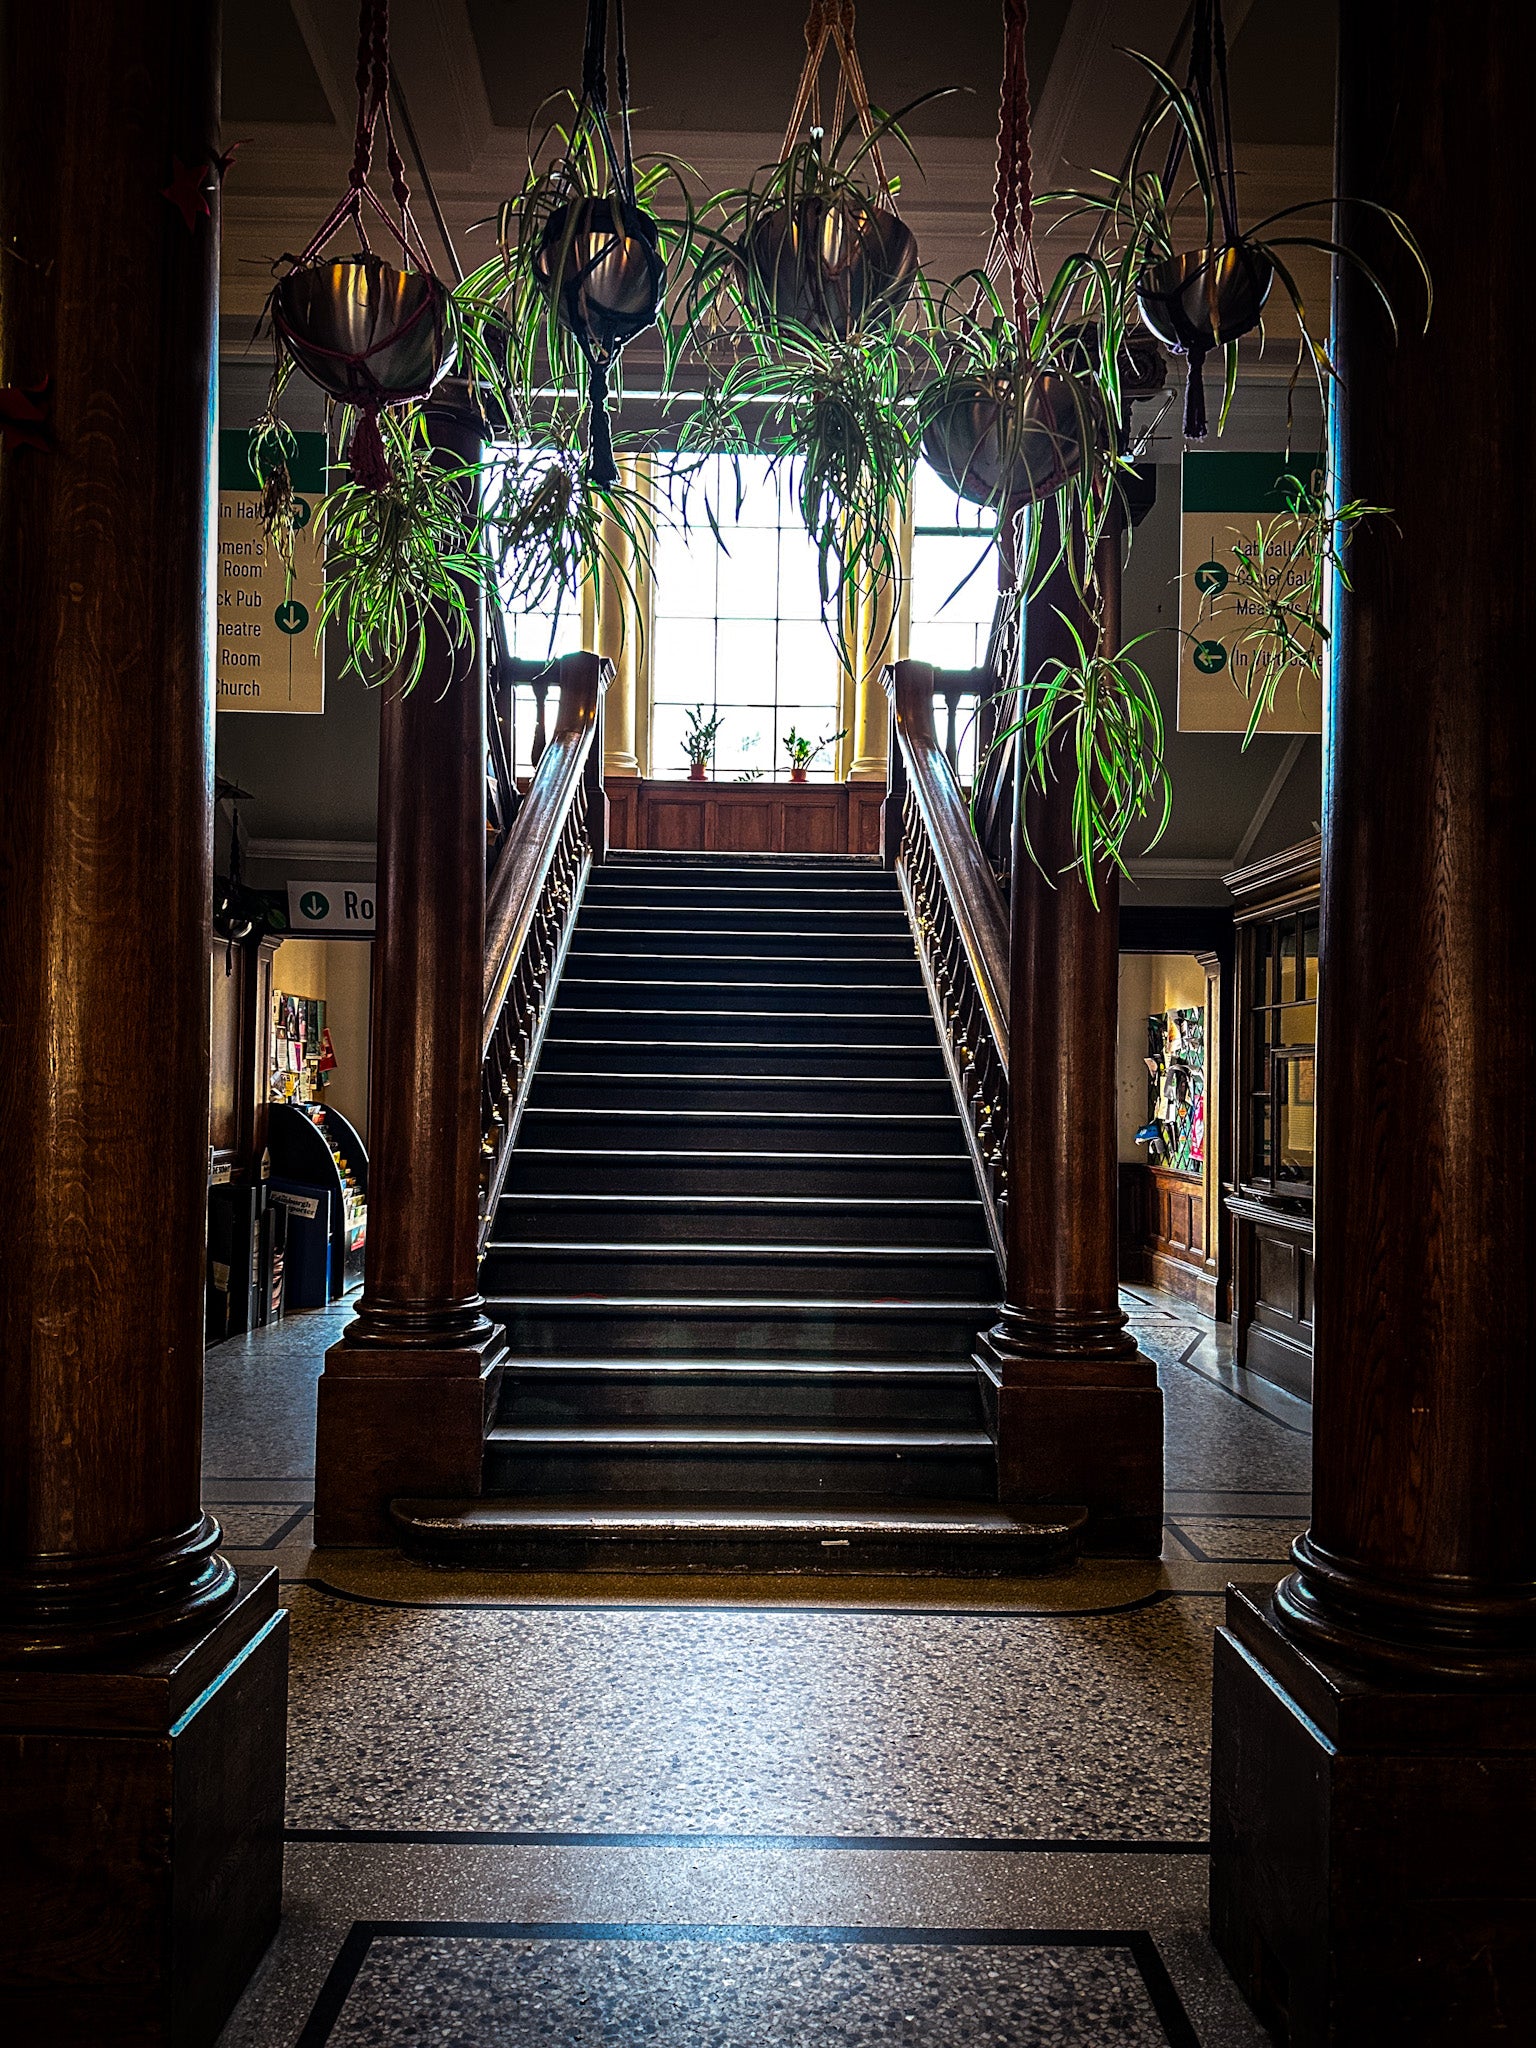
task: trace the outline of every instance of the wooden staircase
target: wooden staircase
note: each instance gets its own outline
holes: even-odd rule
[[[1072,1507],[1018,1514],[998,1505],[995,1445],[985,1425],[972,1349],[1000,1299],[1000,1277],[974,1167],[895,876],[869,859],[617,854],[590,873],[492,1221],[480,1275],[488,1312],[504,1326],[509,1346],[486,1439],[482,1491],[476,1500],[396,1499],[390,1512],[401,1543],[433,1561],[544,1568],[1007,1572],[1038,1569],[1071,1556],[1084,1515]]]

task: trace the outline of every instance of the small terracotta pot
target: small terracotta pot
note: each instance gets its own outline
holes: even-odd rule
[[[793,783],[805,783],[808,779],[808,768],[797,766],[791,766],[790,778]]]
[[[707,780],[707,763],[700,761],[695,761],[690,763],[688,780],[696,782],[702,782]]]

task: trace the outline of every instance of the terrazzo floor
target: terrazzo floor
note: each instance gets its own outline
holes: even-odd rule
[[[1165,1388],[1168,1516],[1161,1561],[1093,1559],[1065,1573],[1015,1580],[604,1578],[433,1572],[384,1552],[314,1550],[311,1540],[314,1387],[325,1349],[351,1313],[343,1303],[215,1348],[208,1356],[205,1496],[236,1562],[278,1566],[294,1629],[284,1926],[222,2036],[222,2047],[625,2048],[830,2048],[921,2039],[948,2048],[1175,2043],[1177,2048],[1259,2048],[1263,2041],[1205,1936],[1209,1651],[1226,1581],[1275,1579],[1308,1512],[1309,1410],[1233,1366],[1224,1334],[1169,1297],[1135,1288],[1123,1302]]]

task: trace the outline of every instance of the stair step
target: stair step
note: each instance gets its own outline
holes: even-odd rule
[[[730,1110],[671,1108],[599,1109],[529,1106],[520,1129],[531,1145],[648,1149],[663,1138],[673,1151],[733,1149],[741,1153],[850,1152],[915,1156],[967,1156],[963,1127],[955,1113],[876,1114],[870,1112]]]
[[[826,1043],[843,1035],[862,1044],[872,1042],[892,1048],[908,1046],[935,1047],[935,1029],[929,1008],[898,1014],[864,1015],[852,1020],[846,1011],[835,1014],[813,1008],[766,1011],[741,1007],[711,1008],[699,1005],[675,1011],[643,1010],[621,1000],[622,988],[609,983],[607,1000],[567,1004],[558,996],[550,1015],[547,1042],[573,1037],[624,1040],[714,1041],[727,1031],[760,1043]]]
[[[947,1080],[947,1073],[938,1046],[899,1046],[851,1043],[762,1043],[723,1037],[715,1040],[564,1038],[547,1036],[538,1074],[596,1072],[614,1076],[629,1068],[650,1073],[667,1072],[706,1076],[727,1074],[839,1076],[873,1080]]]
[[[746,985],[755,991],[807,985],[819,988],[907,991],[923,986],[914,951],[871,958],[843,952],[799,955],[743,951],[732,953],[685,950],[663,944],[644,950],[573,944],[565,974],[574,987],[596,979],[648,988],[657,982],[678,983],[690,988]]]
[[[839,912],[857,912],[901,906],[894,883],[888,887],[865,882],[845,883],[839,877],[819,886],[814,878],[803,878],[798,884],[700,881],[634,881],[627,879],[601,882],[590,880],[586,897],[596,908],[641,907],[671,915],[676,912],[700,913],[720,918],[742,911],[788,911],[800,917]]]
[[[881,1193],[892,1197],[958,1199],[975,1196],[976,1180],[969,1154],[751,1152],[734,1147],[712,1151],[622,1144],[533,1144],[526,1119],[510,1161],[505,1187],[508,1193],[674,1193],[749,1197],[761,1193],[858,1198]]]
[[[968,1300],[1001,1290],[992,1250],[941,1246],[823,1246],[800,1243],[700,1244],[601,1242],[552,1244],[534,1241],[492,1242],[485,1251],[481,1284],[487,1291],[513,1293],[531,1285],[548,1292],[671,1296],[714,1294],[792,1299],[828,1295],[860,1301],[898,1297],[937,1303]]]
[[[681,919],[636,922],[633,914],[617,910],[588,909],[584,904],[572,942],[571,956],[582,959],[595,951],[644,954],[662,952],[711,957],[745,954],[776,958],[826,955],[833,951],[843,959],[914,959],[916,949],[904,915],[899,910],[858,914],[863,924],[878,918],[872,929],[848,930],[825,916],[810,924],[752,914],[716,925],[694,923]]]
[[[505,1500],[396,1500],[390,1511],[400,1542],[410,1554],[438,1564],[545,1571],[870,1574],[1013,1576],[1059,1569],[1074,1559],[1086,1514],[1082,1508],[1052,1508],[1027,1517],[996,1506],[961,1501],[817,1503],[796,1508],[696,1500],[685,1504],[637,1499],[619,1504],[589,1497],[517,1502]]]
[[[954,1094],[947,1077],[709,1074],[646,1071],[640,1063],[618,1071],[558,1071],[537,1073],[529,1095],[529,1108],[623,1108],[669,1111],[673,1109],[733,1114],[783,1112],[811,1115],[833,1114],[861,1117],[900,1103],[903,1112],[943,1115],[955,1114]]]
[[[984,1500],[995,1497],[995,1450],[983,1429],[836,1428],[825,1425],[743,1425],[646,1422],[491,1427],[486,1440],[485,1491],[520,1496],[591,1494],[610,1499],[628,1494],[758,1496],[833,1495],[843,1499],[871,1491],[884,1498],[929,1497]]]
[[[750,1198],[692,1193],[578,1193],[504,1195],[493,1225],[495,1239],[558,1243],[599,1236],[622,1240],[630,1234],[682,1243],[733,1241],[826,1244],[842,1240],[883,1245],[899,1234],[924,1245],[960,1245],[983,1251],[989,1244],[984,1208],[979,1198],[911,1199],[883,1196],[852,1197],[760,1194]]]
[[[980,1428],[982,1420],[977,1372],[972,1362],[847,1361],[762,1362],[709,1358],[650,1361],[604,1358],[518,1358],[501,1371],[496,1421],[510,1425],[618,1420],[848,1424],[856,1422],[925,1427]]]
[[[997,1317],[996,1299],[938,1302],[908,1299],[852,1300],[841,1297],[788,1298],[711,1296],[596,1296],[527,1292],[517,1295],[486,1295],[486,1312],[505,1325],[514,1354],[602,1353],[653,1358],[732,1355],[747,1360],[878,1358],[969,1359],[978,1332]]]
[[[753,1014],[794,1012],[859,1018],[897,1016],[919,1019],[932,1030],[926,991],[915,968],[911,980],[800,981],[752,979],[740,982],[698,976],[660,975],[627,979],[587,972],[575,964],[562,975],[555,1008],[568,1015],[623,1007],[635,1015],[656,1015],[678,1010],[728,1013],[749,987]]]

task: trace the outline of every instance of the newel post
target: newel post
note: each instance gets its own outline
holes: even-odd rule
[[[1335,495],[1392,508],[1358,532],[1337,606],[1326,715],[1322,858],[1312,1522],[1282,1586],[1232,1589],[1218,1641],[1213,1704],[1212,1928],[1228,1965],[1260,2012],[1285,2015],[1291,2043],[1500,2044],[1536,2038],[1536,1271],[1536,956],[1531,911],[1536,780],[1536,704],[1528,682],[1536,618],[1528,265],[1507,259],[1528,231],[1522,185],[1536,21],[1512,0],[1453,10],[1423,0],[1356,0],[1339,11],[1338,190],[1400,213],[1419,237],[1435,288],[1434,320],[1421,336],[1413,268],[1380,217],[1341,208],[1347,236],[1395,291],[1403,333],[1396,343],[1367,279],[1343,265],[1334,280]]]
[[[475,1494],[480,1488],[484,1429],[504,1339],[483,1312],[477,1281],[481,1126],[481,1053],[486,891],[486,696],[484,631],[459,651],[429,622],[425,673],[409,695],[387,685],[381,712],[379,803],[379,924],[374,953],[374,1016],[371,1071],[372,1139],[365,1280],[356,1318],[329,1352],[318,1390],[316,1537],[320,1544],[375,1544],[389,1540],[388,1502],[400,1493]],[[482,445],[477,425],[446,405],[429,414],[434,442],[467,461],[479,460]]]
[[[1157,1554],[1162,1536],[1162,1400],[1155,1369],[1128,1332],[1118,1298],[1115,1076],[1118,993],[1118,880],[1112,872],[1099,878],[1097,909],[1073,863],[1069,767],[1043,791],[1029,790],[1027,820],[1034,858],[1025,850],[1022,814],[1014,820],[1010,909],[1009,1157],[1004,1304],[998,1322],[980,1341],[978,1362],[997,1434],[1002,1499],[1087,1506],[1089,1547]],[[1030,600],[1023,633],[1030,673],[1054,656],[1073,653],[1062,614],[1088,625],[1064,568]],[[1121,539],[1114,533],[1104,544],[1099,565],[1106,639],[1119,644]],[[1040,543],[1044,560],[1055,550],[1049,531]]]

